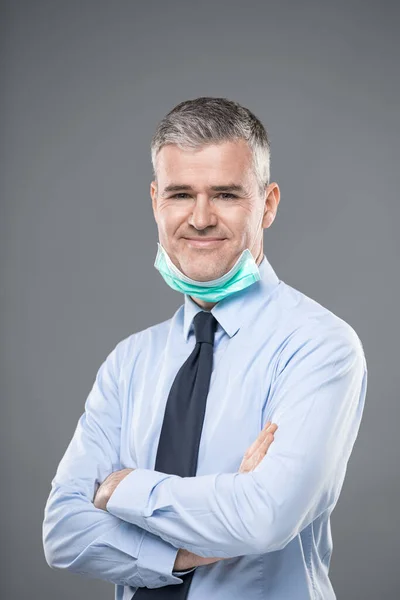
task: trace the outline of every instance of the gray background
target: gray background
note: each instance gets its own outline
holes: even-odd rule
[[[266,125],[272,144],[272,179],[280,184],[282,196],[274,226],[264,232],[264,251],[281,279],[321,303],[353,326],[363,342],[369,373],[367,400],[360,432],[351,457],[342,493],[331,519],[334,546],[330,575],[339,600],[394,599],[399,592],[399,478],[395,460],[399,458],[398,344],[399,254],[399,10],[394,2],[233,2],[36,1],[2,2],[1,19],[0,265],[1,269],[1,533],[0,598],[111,599],[114,592],[111,584],[52,569],[45,563],[41,539],[43,512],[53,475],[72,435],[101,362],[121,338],[170,317],[184,298],[167,286],[153,266],[158,238],[149,193],[151,174],[149,143],[157,123],[178,101],[205,95],[230,97],[250,108]]]

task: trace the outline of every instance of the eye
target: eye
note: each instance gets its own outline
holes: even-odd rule
[[[234,194],[230,193],[221,193],[218,195],[224,197],[224,199],[233,199],[238,197]],[[171,196],[171,198],[181,199],[190,196],[186,193],[182,193],[177,193]]]
[[[176,193],[178,194],[174,194],[174,195],[170,197],[174,198],[178,198],[180,195],[180,197],[183,196],[187,197],[189,195],[186,193]]]
[[[225,199],[228,199],[237,198],[237,196],[231,193],[222,193],[219,195],[224,196],[225,196]]]

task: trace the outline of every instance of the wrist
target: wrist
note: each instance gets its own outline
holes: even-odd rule
[[[185,549],[179,549],[176,558],[173,569],[175,571],[182,571],[193,568],[198,565],[195,564],[195,556],[189,551]]]
[[[96,492],[95,497],[93,502],[96,507],[106,511],[107,504],[113,493],[117,487],[120,482],[135,469],[126,468],[121,470],[113,472],[104,480]]]

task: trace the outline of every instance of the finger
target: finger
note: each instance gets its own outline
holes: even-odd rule
[[[263,429],[259,434],[256,439],[246,451],[244,455],[246,457],[250,456],[252,454],[259,444],[265,433],[266,428],[272,423],[269,420],[265,425]]]
[[[267,424],[265,427],[260,433],[257,439],[253,444],[250,453],[247,455],[249,456],[253,453],[259,450],[265,439],[266,434],[274,434],[278,428],[277,424],[274,423],[267,426]]]
[[[267,434],[264,439],[261,443],[258,449],[253,455],[257,456],[257,461],[261,460],[266,454],[271,444],[274,440],[274,437],[272,433],[267,433]]]
[[[278,428],[278,425],[274,423],[272,423],[266,430],[262,439],[264,440],[265,438],[265,433],[270,433],[274,434]]]
[[[267,434],[264,440],[260,446],[258,452],[254,453],[254,457],[252,457],[252,470],[259,464],[266,455],[268,450],[270,446],[274,440],[274,438],[273,434],[268,433],[270,434]]]
[[[274,436],[272,433],[268,433],[263,441],[260,446],[260,450],[261,449],[265,451],[272,442],[274,440]]]
[[[244,455],[245,459],[249,457],[257,450],[264,439],[266,431],[274,433],[278,427],[277,424],[267,421],[263,428],[256,439],[252,444],[247,450]]]

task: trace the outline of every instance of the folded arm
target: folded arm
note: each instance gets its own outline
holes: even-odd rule
[[[85,404],[85,411],[79,419],[74,435],[58,467],[45,508],[42,534],[45,557],[50,567],[66,569],[76,573],[122,585],[157,587],[183,582],[181,578],[172,575],[178,548],[136,525],[128,523],[94,506],[93,500],[99,486],[111,472],[121,469],[119,461],[119,445],[121,414],[118,386],[118,376],[126,340],[122,340],[107,357],[98,371],[94,384]]]
[[[247,473],[219,473],[194,477],[181,477],[147,469],[136,469],[118,485],[107,503],[108,512],[159,536],[166,541],[201,556],[230,557],[281,550],[305,527],[323,512],[334,507],[342,487],[348,460],[359,429],[366,394],[367,372],[362,345],[352,328],[322,334],[314,331],[302,340],[293,337],[281,354],[276,377],[272,385],[267,406],[267,419],[278,425],[274,443],[254,471]]]

